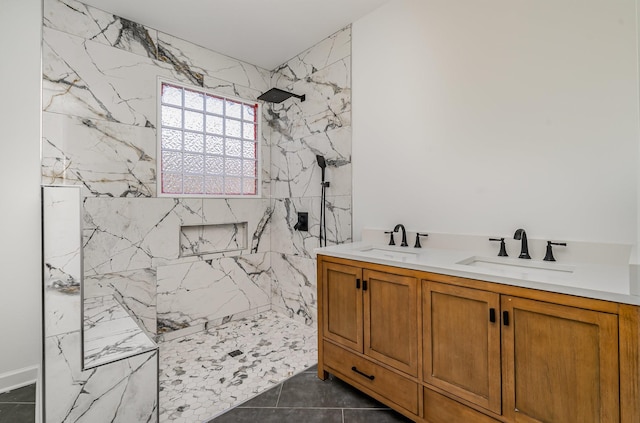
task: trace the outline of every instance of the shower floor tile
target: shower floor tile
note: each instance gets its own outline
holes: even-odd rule
[[[253,317],[231,322],[206,331],[165,342],[160,344],[160,385],[159,402],[161,423],[201,423],[265,391],[293,375],[303,371],[317,362],[317,333],[315,327],[310,327],[275,312],[264,312]],[[243,352],[233,357],[228,354],[237,350]]]

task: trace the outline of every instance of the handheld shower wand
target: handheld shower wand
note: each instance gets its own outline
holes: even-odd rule
[[[326,162],[324,156],[320,155],[316,155],[317,162],[319,166],[321,169],[321,180],[323,184],[325,181],[325,174]]]
[[[328,245],[326,243],[327,238],[326,231],[326,188],[329,187],[329,182],[325,182],[325,174],[326,162],[324,156],[320,155],[316,155],[317,162],[321,170],[321,199],[320,222],[320,228],[319,233],[320,247],[323,247],[323,237],[324,239],[324,246]]]

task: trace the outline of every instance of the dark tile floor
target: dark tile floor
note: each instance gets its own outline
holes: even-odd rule
[[[213,419],[208,423],[303,423],[405,423],[411,421],[384,405],[351,387],[333,376],[325,381],[318,379],[315,366],[291,378],[264,393]]]
[[[36,395],[35,384],[30,385],[0,394],[0,423],[33,423],[35,420],[35,397]]]

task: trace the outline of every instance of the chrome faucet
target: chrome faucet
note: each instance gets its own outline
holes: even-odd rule
[[[408,246],[405,228],[403,224],[397,224],[394,229],[394,232],[398,232],[399,229],[402,229],[402,239],[401,246],[405,247]]]
[[[519,256],[519,258],[526,259],[531,259],[531,258],[528,251],[528,245],[527,236],[525,230],[520,228],[515,231],[514,238],[516,240],[520,240],[522,241],[521,246],[521,252]]]

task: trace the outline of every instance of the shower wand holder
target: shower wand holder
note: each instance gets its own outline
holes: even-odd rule
[[[329,187],[330,187],[330,182],[326,181],[322,181],[324,182],[321,182],[321,186],[326,188]]]

